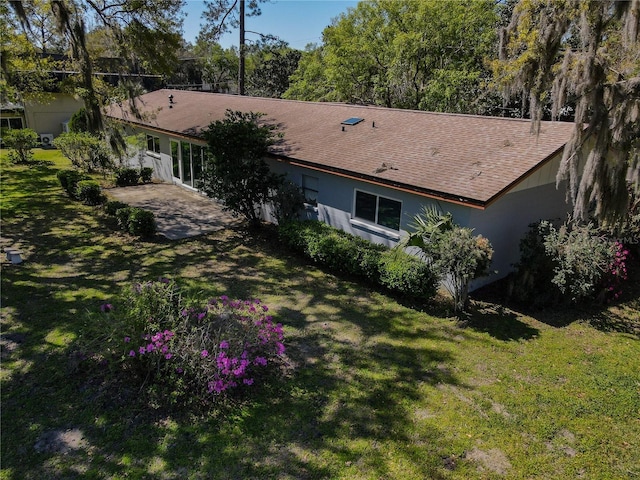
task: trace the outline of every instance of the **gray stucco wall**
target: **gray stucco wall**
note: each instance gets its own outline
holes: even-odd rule
[[[415,215],[421,211],[423,206],[434,205],[444,212],[450,212],[453,216],[454,222],[462,226],[472,228],[476,234],[480,234],[489,239],[495,251],[491,269],[497,273],[473,283],[472,288],[476,288],[507,275],[519,258],[519,242],[528,229],[529,224],[542,219],[565,218],[570,209],[565,200],[565,186],[556,187],[554,182],[517,190],[505,195],[483,210],[411,194],[384,187],[281,163],[274,162],[271,168],[279,173],[286,173],[293,182],[300,185],[303,174],[319,178],[319,187],[317,213],[310,209],[305,212],[307,218],[320,220],[350,233],[358,235],[371,241],[392,247],[407,230]],[[356,189],[362,190],[397,200],[402,202],[401,231],[396,233],[352,218],[354,199]]]

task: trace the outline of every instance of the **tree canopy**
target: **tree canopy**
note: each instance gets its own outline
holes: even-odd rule
[[[640,1],[588,0],[521,0],[515,7],[509,24],[502,33],[500,54],[502,59],[494,65],[497,78],[507,95],[528,94],[534,125],[538,125],[547,106],[551,104],[550,116],[555,119],[563,109],[573,105],[575,110],[575,130],[564,151],[556,181],[569,180],[568,196],[573,203],[575,217],[585,218],[592,214],[602,222],[612,224],[624,222],[629,210],[634,192],[638,195],[640,187],[640,47],[639,43]]]
[[[452,0],[445,2],[437,0],[374,0],[370,2],[360,2],[357,7],[338,17],[323,33],[324,44],[320,49],[305,52],[285,97],[312,100],[335,100],[395,107],[471,113],[484,113],[486,100],[481,94],[483,84],[491,77],[485,61],[494,56],[499,16],[493,0]]]
[[[172,68],[176,59],[174,54],[182,40],[180,32],[182,21],[181,9],[183,0],[138,0],[130,2],[123,2],[116,0],[104,0],[100,2],[83,2],[79,0],[60,0],[43,3],[39,0],[9,2],[14,14],[3,6],[9,20],[6,27],[12,39],[25,38],[30,48],[24,48],[1,65],[9,83],[19,74],[23,66],[13,59],[18,58],[38,58],[49,51],[50,44],[63,51],[71,61],[69,69],[79,71],[77,92],[85,102],[89,130],[99,133],[104,125],[101,112],[102,101],[95,85],[94,70],[95,54],[91,50],[92,43],[88,41],[88,35],[92,28],[101,30],[102,39],[110,39],[112,50],[120,60],[117,64],[120,69],[117,73],[127,74],[142,70],[148,73],[166,72]],[[47,28],[53,27],[57,35],[41,36],[43,18],[51,19],[46,24]],[[49,72],[46,65],[33,69],[39,74],[46,77]],[[131,85],[126,89],[131,97],[138,91]],[[17,29],[19,22],[22,34]],[[30,57],[24,52],[33,52]],[[38,66],[38,62],[33,61],[34,66]],[[3,54],[5,49],[3,36]]]

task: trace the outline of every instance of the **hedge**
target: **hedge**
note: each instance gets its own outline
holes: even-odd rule
[[[433,298],[437,289],[438,279],[427,263],[400,250],[391,250],[384,246],[370,242],[362,238],[334,228],[320,221],[284,222],[277,227],[281,241],[293,250],[302,254],[314,262],[338,274],[360,277],[394,292],[410,297],[424,299]]]

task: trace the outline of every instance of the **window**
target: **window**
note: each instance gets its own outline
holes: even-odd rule
[[[1,137],[11,130],[22,129],[23,127],[23,119],[20,117],[13,117],[9,118],[0,118],[0,140],[1,142]]]
[[[319,190],[319,178],[302,174],[302,187],[305,199],[306,202],[313,205],[317,205],[318,194]]]
[[[183,175],[182,180],[185,185],[193,186],[192,181],[192,173],[191,150],[191,143],[182,142],[181,145],[182,174]]]
[[[203,156],[205,147],[200,146],[195,144],[191,146],[193,163],[193,177],[195,182],[194,186],[197,187],[199,183],[196,181],[202,180],[203,164]]]
[[[198,187],[198,181],[203,178],[204,163],[207,153],[206,147],[204,146],[174,140],[170,140],[170,147],[172,162],[172,169],[173,177],[178,178],[186,185],[194,187]]]
[[[2,130],[6,130],[23,129],[23,119],[20,117],[12,117],[8,118],[0,118],[0,127]]]
[[[147,151],[156,153],[160,154],[160,150],[159,137],[147,134]]]
[[[384,197],[356,190],[355,209],[355,217],[391,229],[396,230],[400,230],[401,202]]]
[[[179,142],[172,140],[170,142],[170,146],[172,161],[173,177],[180,178],[179,150],[180,146]]]

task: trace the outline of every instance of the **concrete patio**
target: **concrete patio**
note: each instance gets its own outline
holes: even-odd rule
[[[240,224],[240,220],[223,211],[220,204],[209,198],[176,185],[168,184],[148,184],[144,185],[107,189],[106,194],[112,199],[124,202],[134,207],[144,208],[154,213],[160,234],[172,240],[187,238],[209,233]]]

